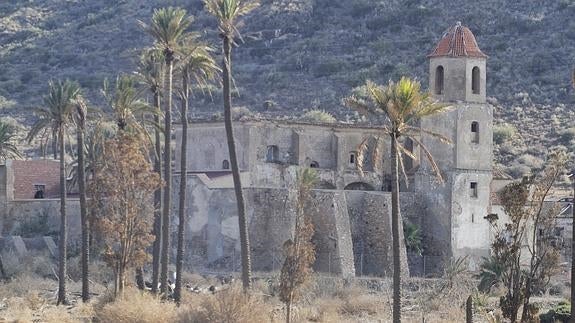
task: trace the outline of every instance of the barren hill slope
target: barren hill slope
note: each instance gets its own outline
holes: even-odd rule
[[[488,96],[497,109],[497,123],[511,123],[518,131],[516,135],[504,138],[498,147],[496,158],[517,176],[530,167],[539,167],[545,149],[557,145],[566,146],[573,151],[575,132],[575,100],[569,81],[575,59],[575,0],[553,0],[544,2],[533,0],[510,1],[368,0],[262,0],[262,6],[246,19],[243,29],[244,43],[234,51],[234,65],[238,94],[235,105],[272,116],[297,115],[310,108],[325,109],[343,120],[354,118],[353,113],[341,106],[340,100],[368,78],[381,83],[404,74],[417,77],[427,84],[427,55],[448,27],[458,20],[472,29],[482,50],[488,55]],[[79,81],[94,104],[102,102],[99,91],[104,78],[114,78],[118,72],[131,72],[138,50],[152,42],[137,25],[137,20],[149,21],[153,8],[168,5],[185,7],[196,18],[192,28],[205,32],[205,37],[217,46],[218,38],[214,31],[215,23],[205,12],[200,0],[143,1],[131,0],[12,0],[0,2],[0,113],[26,126],[32,119],[31,107],[39,105],[50,78],[71,78]],[[195,100],[193,114],[207,116],[221,111],[220,99],[215,88],[214,101],[201,96]],[[528,157],[515,161],[519,155]]]

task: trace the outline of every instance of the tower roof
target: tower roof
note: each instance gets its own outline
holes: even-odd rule
[[[433,51],[428,56],[429,58],[436,57],[464,57],[487,58],[488,56],[483,53],[479,48],[474,35],[473,34],[470,29],[462,25],[461,22],[457,22],[454,26],[450,27],[445,33]]]

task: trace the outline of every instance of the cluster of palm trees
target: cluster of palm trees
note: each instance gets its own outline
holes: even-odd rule
[[[214,50],[195,33],[187,31],[192,21],[182,8],[155,9],[150,23],[139,22],[141,26],[154,40],[153,47],[144,49],[135,74],[118,76],[113,86],[106,82],[102,91],[119,131],[128,131],[140,133],[148,137],[153,148],[150,154],[154,161],[154,168],[167,183],[154,194],[155,213],[152,273],[152,290],[163,294],[167,293],[170,238],[170,224],[172,164],[171,143],[173,96],[176,91],[181,103],[182,136],[177,245],[175,301],[179,302],[181,298],[186,202],[187,113],[192,88],[205,88],[208,83],[219,80],[220,72],[223,90],[225,126],[238,210],[241,245],[242,280],[245,290],[251,286],[251,266],[246,212],[234,139],[231,109],[232,66],[231,53],[238,37],[238,20],[258,6],[258,1],[226,0],[204,0],[205,7],[218,21],[219,35],[222,41],[222,63],[219,67],[212,55]],[[391,138],[393,266],[394,303],[393,312],[394,322],[400,322],[401,291],[400,286],[400,241],[399,178],[403,171],[403,156],[416,157],[402,145],[402,138],[408,138],[419,145],[437,176],[441,180],[441,174],[430,153],[421,140],[422,133],[446,142],[450,141],[441,135],[418,127],[417,122],[422,118],[443,112],[447,107],[435,103],[428,95],[421,92],[419,83],[403,77],[399,82],[381,86],[370,82],[366,84],[367,96],[346,98],[347,105],[365,114],[383,115],[387,119],[381,135]],[[90,173],[92,158],[96,158],[94,138],[103,135],[92,130],[92,138],[85,139],[90,112],[77,83],[69,81],[49,83],[49,93],[44,100],[44,106],[37,111],[38,120],[28,134],[28,141],[40,136],[45,146],[50,139],[60,147],[53,145],[54,154],[59,153],[60,163],[61,223],[59,245],[59,284],[58,303],[66,303],[66,174],[65,151],[67,130],[75,127],[77,134],[77,173],[80,196],[82,224],[82,262],[83,282],[82,297],[86,302],[89,298],[88,275],[90,221],[86,203],[86,170]],[[0,147],[0,157],[7,158],[17,153],[14,147],[5,144]],[[141,84],[154,99],[151,105],[143,101]],[[0,123],[0,136],[11,136],[8,128]],[[372,155],[377,157],[383,150],[376,144]],[[364,158],[358,158],[360,168]],[[148,130],[153,129],[153,137]],[[376,142],[383,143],[379,137]]]
[[[257,6],[256,1],[224,0],[204,0],[206,8],[218,21],[223,50],[222,69],[218,65],[213,56],[215,50],[189,29],[192,19],[183,9],[170,7],[155,10],[150,23],[139,22],[141,26],[154,40],[154,46],[143,50],[135,74],[120,74],[112,84],[105,80],[102,93],[116,127],[118,132],[136,133],[147,137],[151,146],[150,155],[154,162],[154,168],[166,183],[154,196],[155,214],[152,271],[152,291],[167,295],[169,265],[172,161],[171,144],[173,99],[175,91],[181,103],[180,114],[183,134],[181,150],[179,201],[175,290],[174,297],[177,303],[181,300],[182,274],[184,258],[184,236],[186,215],[186,179],[187,133],[188,121],[187,112],[193,88],[203,89],[211,82],[218,81],[221,72],[223,80],[224,105],[230,157],[237,197],[242,241],[243,282],[245,287],[249,287],[250,277],[249,246],[244,204],[231,122],[231,49],[238,34],[237,20]],[[78,83],[66,80],[50,82],[48,95],[44,99],[44,105],[36,111],[37,120],[28,134],[28,142],[40,137],[43,148],[52,141],[54,156],[60,159],[60,193],[61,215],[59,245],[59,279],[58,304],[67,304],[66,291],[67,222],[66,209],[67,188],[66,151],[66,139],[70,130],[75,129],[77,136],[77,156],[74,176],[77,180],[80,198],[82,231],[82,299],[87,302],[90,297],[89,287],[90,213],[86,200],[86,181],[93,173],[94,165],[101,156],[101,140],[107,137],[101,130],[101,110],[89,108]],[[17,149],[11,143],[14,130],[0,123],[0,136],[5,136],[0,151],[4,159],[19,156]],[[149,104],[142,99],[146,90],[153,98],[153,103]],[[143,271],[140,267],[136,272],[141,276]],[[95,121],[90,121],[92,116],[98,116]]]

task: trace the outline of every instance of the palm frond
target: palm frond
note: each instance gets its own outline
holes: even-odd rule
[[[22,156],[14,142],[16,141],[16,128],[6,123],[0,121],[0,159],[4,160],[11,159],[18,159],[22,158]]]
[[[191,17],[186,17],[186,10],[179,8],[169,7],[167,8],[155,9],[153,14],[151,23],[147,24],[141,21],[137,21],[145,31],[155,39],[157,46],[166,52],[172,52],[176,50],[179,40],[192,22]]]
[[[424,151],[426,158],[429,162],[436,177],[440,183],[444,183],[444,179],[440,169],[439,168],[433,156],[425,145],[418,139],[414,137],[410,137],[410,139],[417,143],[420,147],[420,149]]]
[[[259,0],[203,0],[206,10],[218,20],[219,29],[221,34],[233,39],[235,35],[241,37],[241,36],[236,26],[238,25],[237,19],[246,15],[256,8],[260,5]]]
[[[399,166],[399,170],[403,178],[406,185],[407,186],[409,185],[409,181],[408,179],[407,172],[406,172],[403,160],[403,152],[406,150],[401,146],[402,145],[398,142],[396,146],[398,148],[397,151],[397,157]]]
[[[424,133],[433,137],[441,142],[445,144],[452,145],[453,143],[450,139],[443,135],[439,133],[426,129],[415,127],[408,126],[407,128],[406,126],[406,134],[409,135],[420,133]]]

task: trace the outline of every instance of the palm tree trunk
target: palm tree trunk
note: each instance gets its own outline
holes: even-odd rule
[[[575,323],[575,304],[575,288],[575,170],[574,168],[571,178],[573,182],[573,187],[572,216],[572,250],[571,257],[572,255],[571,264],[571,311],[570,322]],[[574,80],[575,83],[575,77]]]
[[[53,156],[54,160],[58,159],[58,146],[57,131],[55,130],[53,130],[52,137],[52,144]]]
[[[167,294],[168,278],[169,250],[170,240],[170,220],[171,198],[171,182],[172,178],[171,157],[171,115],[172,95],[173,57],[169,53],[166,55],[167,77],[167,100],[165,108],[165,113],[164,154],[164,167],[165,181],[166,185],[164,189],[163,209],[162,218],[162,236],[161,257],[160,292],[165,295]]]
[[[62,304],[67,304],[66,293],[66,284],[67,272],[66,267],[67,245],[67,235],[66,198],[67,194],[66,185],[65,149],[65,138],[63,125],[59,131],[60,153],[60,192],[61,214],[59,248],[59,276],[58,274],[59,284],[57,305]]]
[[[399,199],[399,176],[398,161],[397,134],[392,132],[391,139],[391,154],[392,190],[391,194],[392,202],[392,232],[393,274],[393,323],[401,323],[401,265],[400,258],[399,223],[400,216]]]
[[[189,91],[188,78],[185,72],[182,79],[183,93],[181,112],[182,134],[181,145],[180,168],[180,179],[179,202],[179,223],[178,228],[176,268],[176,277],[174,293],[174,299],[179,306],[181,299],[182,276],[184,252],[184,235],[185,231],[186,209],[187,168],[187,148],[188,126],[187,114],[188,106],[188,95]]]
[[[161,187],[155,191],[154,196],[155,214],[153,231],[155,238],[153,246],[152,281],[152,293],[156,294],[158,291],[158,286],[160,273],[160,269],[162,237],[162,196],[163,188]],[[162,149],[160,129],[155,128],[155,155],[154,170],[159,176],[161,182],[162,179]],[[160,117],[161,109],[159,92],[155,92],[154,97],[157,113],[154,119],[157,128],[160,126]]]
[[[78,174],[78,180],[80,204],[82,245],[81,268],[82,266],[82,301],[85,302],[89,301],[90,296],[89,295],[89,224],[87,211],[85,173],[84,150],[85,115],[83,109],[79,107],[79,121],[77,133]]]
[[[136,275],[136,285],[138,289],[143,290],[145,289],[144,273],[143,268],[142,266],[138,266],[135,271]]]
[[[238,215],[241,250],[242,274],[242,281],[244,290],[251,288],[251,271],[250,248],[248,232],[248,225],[246,217],[246,212],[241,183],[240,174],[236,151],[235,140],[233,132],[231,109],[231,38],[225,35],[223,37],[223,49],[224,53],[223,64],[223,84],[224,106],[224,120],[229,152],[235,192],[238,211]]]

